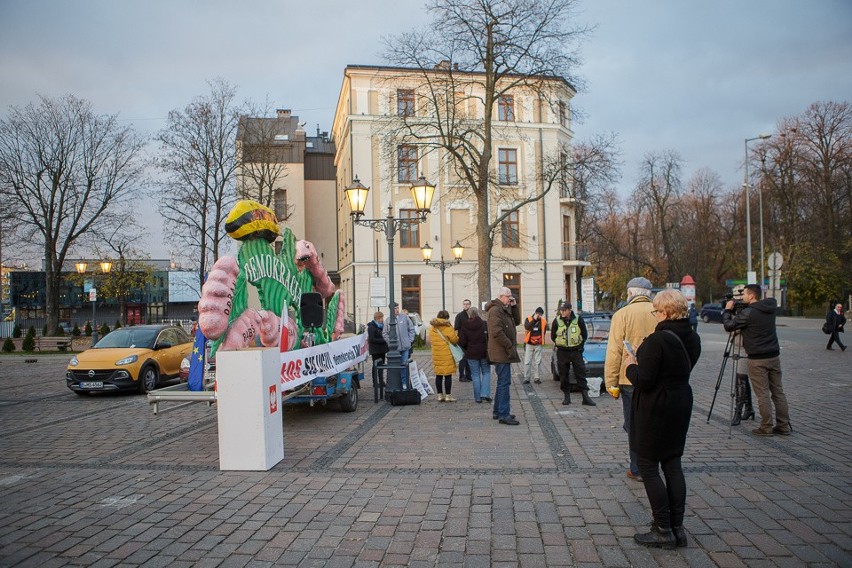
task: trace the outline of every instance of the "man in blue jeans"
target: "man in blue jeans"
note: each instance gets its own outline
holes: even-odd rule
[[[401,371],[401,382],[403,388],[407,388],[408,382],[408,364],[412,351],[412,345],[416,332],[413,324],[408,315],[404,313],[400,313],[399,304],[395,302],[393,308],[396,319],[396,327],[398,347],[403,368]],[[385,325],[382,331],[382,335],[386,342],[390,343],[389,334],[390,325]]]
[[[646,337],[655,331],[657,322],[650,296],[652,286],[649,280],[643,277],[637,277],[630,280],[627,285],[627,303],[613,314],[610,326],[605,363],[605,378],[607,389],[619,386],[623,405],[623,428],[628,434],[628,447],[629,445],[632,408],[633,386],[626,376],[626,365],[623,354],[624,340],[628,341],[635,352]],[[637,463],[636,451],[629,446],[630,467],[626,474],[629,479],[641,481]]]
[[[497,384],[494,403],[493,418],[498,419],[500,424],[511,425],[518,425],[515,415],[511,414],[510,401],[511,364],[521,361],[517,348],[516,326],[520,324],[520,313],[515,299],[510,289],[502,286],[497,297],[485,305],[488,340],[488,358],[494,365],[497,376]]]

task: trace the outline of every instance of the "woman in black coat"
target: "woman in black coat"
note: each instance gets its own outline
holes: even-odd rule
[[[383,321],[384,315],[379,311],[374,314],[374,319],[367,324],[368,340],[368,350],[372,358],[372,380],[374,392],[374,402],[378,402],[384,395],[384,371],[378,366],[385,363],[386,358],[389,348],[387,343],[382,334],[384,325]]]
[[[627,377],[635,387],[632,404],[631,447],[637,451],[639,469],[653,513],[654,522],[649,533],[636,534],[634,538],[638,543],[647,546],[671,548],[687,545],[683,524],[686,500],[686,486],[681,462],[692,411],[693,395],[689,382],[690,374],[700,355],[701,350],[700,339],[689,324],[687,302],[678,290],[663,290],[652,300],[658,322],[655,331],[642,342],[635,357],[626,350]],[[659,473],[660,467],[665,477],[665,484]]]
[[[490,364],[487,357],[487,333],[486,324],[482,317],[481,311],[477,308],[471,306],[468,310],[468,319],[462,322],[459,331],[459,344],[463,349],[470,369],[474,398],[477,403],[484,401],[491,402],[491,379]]]

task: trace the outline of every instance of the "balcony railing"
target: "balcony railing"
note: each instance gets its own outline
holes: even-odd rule
[[[581,242],[562,242],[562,259],[566,261],[588,261],[589,253],[589,248],[587,243]]]

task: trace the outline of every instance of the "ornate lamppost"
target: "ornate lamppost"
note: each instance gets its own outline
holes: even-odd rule
[[[389,351],[387,355],[387,384],[386,395],[402,388],[401,372],[402,368],[397,332],[397,320],[394,310],[394,260],[393,245],[396,234],[400,229],[425,222],[427,214],[430,210],[435,188],[422,174],[410,188],[418,217],[407,219],[394,218],[393,204],[388,206],[387,217],[380,219],[368,219],[362,218],[367,201],[369,188],[365,187],[356,176],[351,186],[344,189],[344,193],[349,204],[351,217],[354,224],[369,227],[378,232],[384,233],[388,244],[388,263],[390,316],[388,322]]]
[[[93,268],[92,273],[92,285],[89,292],[89,298],[92,304],[92,341],[91,345],[94,346],[98,340],[98,329],[95,318],[96,318],[96,312],[97,290],[95,284],[95,271]],[[75,267],[78,274],[83,275],[87,272],[88,264],[86,261],[76,262]],[[102,274],[107,274],[111,271],[112,265],[111,261],[101,261],[100,264]]]
[[[446,311],[445,284],[445,272],[448,267],[460,263],[464,252],[464,247],[457,241],[452,248],[454,260],[450,261],[445,261],[442,253],[440,262],[435,262],[431,261],[431,256],[434,249],[426,242],[421,249],[424,260],[427,265],[440,270],[441,272],[442,300],[442,309]]]

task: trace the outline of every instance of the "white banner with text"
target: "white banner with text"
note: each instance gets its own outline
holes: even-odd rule
[[[282,390],[291,390],[310,381],[319,376],[327,377],[345,370],[366,359],[368,354],[367,343],[367,333],[334,341],[324,344],[292,351],[280,353]]]

